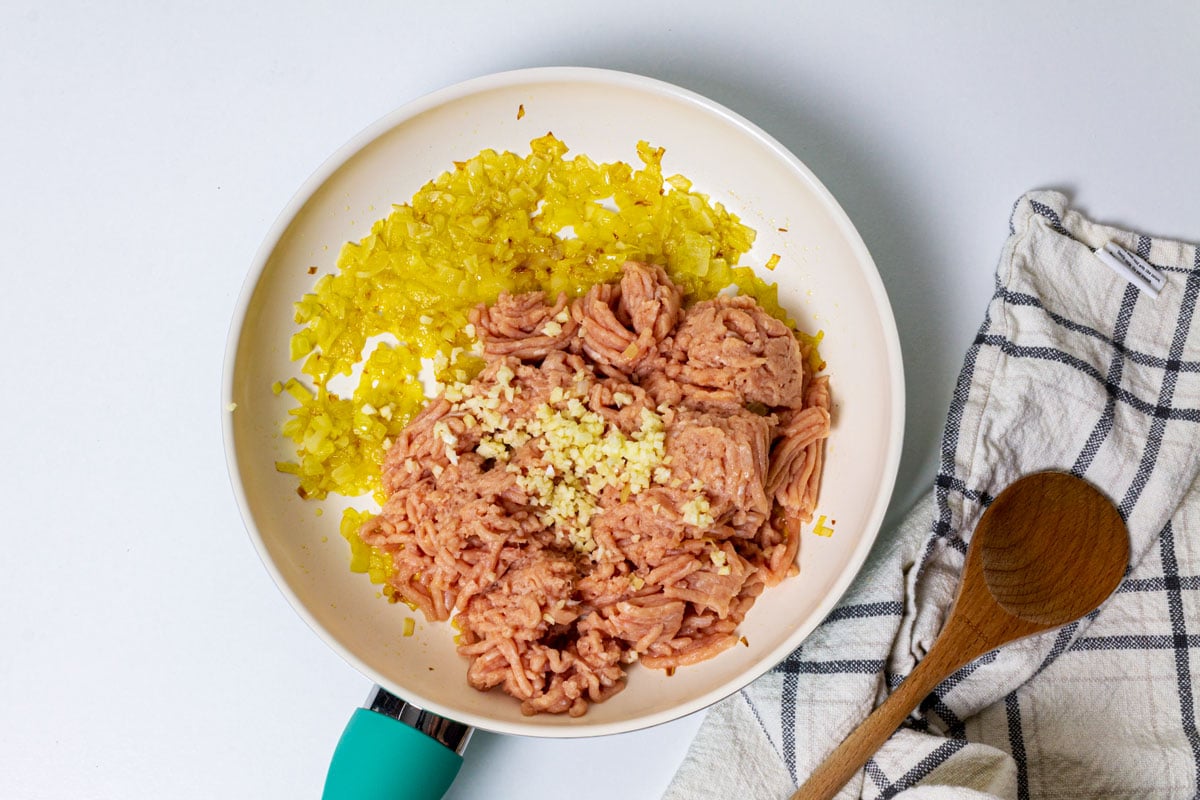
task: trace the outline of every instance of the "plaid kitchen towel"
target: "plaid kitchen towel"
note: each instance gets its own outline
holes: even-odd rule
[[[1193,688],[1200,666],[1200,325],[1194,318],[1200,283],[1200,252],[1196,246],[1150,238],[1090,222],[1056,192],[1033,192],[1016,202],[983,326],[968,350],[949,408],[938,473],[930,497],[879,544],[850,592],[808,640],[773,671],[711,710],[665,796],[671,800],[738,797],[783,799],[909,673],[933,643],[953,600],[971,531],[994,496],[1017,477],[1043,469],[1066,470],[1084,477],[1111,497],[1130,526],[1131,569],[1111,600],[1084,620],[1002,648],[961,669],[929,696],[841,794],[840,798],[1194,798],[1200,793],[1200,745]],[[1109,244],[1108,257],[1094,253]]]

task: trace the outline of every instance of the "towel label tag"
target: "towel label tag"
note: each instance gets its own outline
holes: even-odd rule
[[[1127,280],[1152,297],[1156,298],[1166,283],[1166,276],[1138,255],[1112,242],[1109,242],[1093,252],[1097,258]]]

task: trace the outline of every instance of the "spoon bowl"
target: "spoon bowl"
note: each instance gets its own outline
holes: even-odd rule
[[[1127,567],[1129,540],[1123,521],[1111,502],[1083,480],[1066,473],[1040,473],[1018,480],[994,499],[975,530],[972,548],[977,556],[988,591],[997,604],[1014,617],[1050,627],[1065,625],[1099,606],[1117,586]]]
[[[829,800],[858,771],[924,697],[956,670],[1004,644],[1075,621],[1097,608],[1118,587],[1129,562],[1129,538],[1125,523],[1109,499],[1081,478],[1062,472],[1040,472],[1019,479],[995,497],[978,524],[969,545],[960,589],[944,628],[924,659],[887,699],[821,764],[790,800]]]

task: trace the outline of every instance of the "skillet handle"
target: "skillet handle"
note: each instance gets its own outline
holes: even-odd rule
[[[366,708],[355,709],[336,747],[327,775],[322,798],[331,800],[439,800],[450,787],[462,763],[462,752],[473,731],[470,727],[449,721],[411,705],[375,686]]]

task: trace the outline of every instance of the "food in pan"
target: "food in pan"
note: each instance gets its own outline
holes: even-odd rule
[[[299,302],[293,350],[314,390],[294,379],[278,386],[300,401],[284,430],[298,445],[298,460],[279,467],[298,476],[302,496],[374,491],[381,513],[347,511],[342,527],[353,548],[352,568],[370,572],[388,596],[456,627],[471,686],[483,690],[499,686],[522,702],[522,711],[578,714],[621,689],[630,663],[669,670],[712,657],[738,642],[737,626],[761,591],[794,573],[800,522],[811,519],[819,486],[824,442],[830,431],[830,394],[814,338],[795,330],[768,285],[737,261],[753,241],[753,232],[678,176],[662,179],[662,151],[639,145],[643,168],[564,158],[565,147],[551,136],[533,142],[529,157],[486,151],[433,181],[342,253],[338,268]],[[352,397],[340,398],[329,383],[361,369]],[[431,394],[416,380],[423,366],[435,373]],[[390,337],[363,352],[380,333]]]

